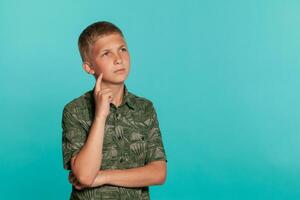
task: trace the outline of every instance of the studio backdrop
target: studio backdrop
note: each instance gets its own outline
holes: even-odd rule
[[[131,57],[131,70],[126,83],[129,90],[138,95],[150,99],[156,108],[168,161],[167,179],[164,185],[150,187],[152,200],[191,200],[195,199],[216,200],[295,200],[300,199],[300,60],[300,0],[213,0],[209,1],[199,0],[173,1],[169,0],[133,1],[76,1],[0,0],[0,121],[1,125],[0,144],[0,155],[1,199],[59,200],[68,199],[72,187],[68,181],[68,172],[63,169],[62,152],[62,134],[61,121],[63,105],[94,87],[94,79],[82,70],[77,43],[80,32],[88,25],[94,22],[104,20],[114,23],[121,28],[127,41]]]

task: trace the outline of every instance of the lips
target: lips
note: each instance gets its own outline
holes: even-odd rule
[[[116,72],[114,73],[120,72],[124,72],[125,70],[125,68],[120,68],[122,69],[119,69],[113,72]]]

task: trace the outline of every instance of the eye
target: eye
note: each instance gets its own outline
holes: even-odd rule
[[[106,52],[101,55],[103,56],[107,56],[109,52]]]
[[[125,48],[120,49],[125,52],[128,50]]]

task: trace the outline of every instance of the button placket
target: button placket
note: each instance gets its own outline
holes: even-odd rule
[[[120,120],[121,118],[121,114],[117,112],[115,114],[115,118],[116,120]]]

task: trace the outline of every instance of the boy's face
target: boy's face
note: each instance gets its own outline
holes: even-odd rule
[[[124,39],[121,35],[117,33],[107,35],[103,36],[96,40],[95,44],[91,50],[91,53],[89,61],[89,70],[84,69],[95,76],[97,78],[103,71],[103,81],[108,82],[114,84],[123,83],[126,79],[129,73],[130,69],[130,56],[127,47],[127,45]]]

